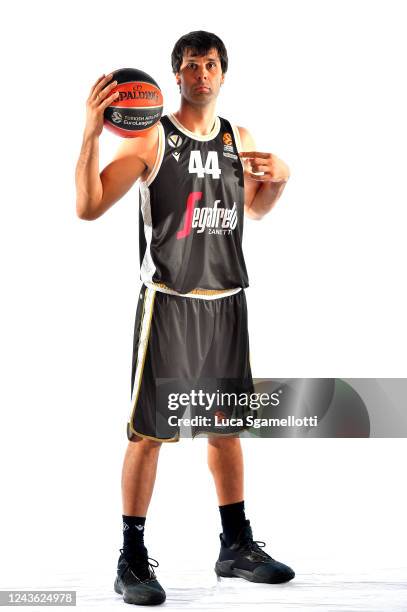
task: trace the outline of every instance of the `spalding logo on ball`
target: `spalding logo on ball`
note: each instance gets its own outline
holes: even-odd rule
[[[160,120],[163,109],[163,96],[157,83],[146,73],[137,69],[125,68],[114,71],[110,82],[116,80],[118,85],[109,93],[119,92],[119,96],[113,100],[111,105],[104,110],[104,124],[106,128],[117,135],[127,138],[136,137],[150,129]]]

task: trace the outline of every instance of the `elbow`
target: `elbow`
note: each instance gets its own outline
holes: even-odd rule
[[[245,215],[249,218],[253,220],[257,221],[261,220],[264,216],[264,214],[260,214],[260,213],[254,210],[248,206],[245,206],[244,209]]]
[[[91,220],[88,212],[77,208],[76,210],[76,214],[79,219],[84,220]]]
[[[97,217],[89,206],[84,205],[77,201],[76,204],[76,214],[79,219],[84,220],[90,221],[96,219]]]

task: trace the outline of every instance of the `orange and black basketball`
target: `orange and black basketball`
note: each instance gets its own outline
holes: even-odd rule
[[[160,120],[163,109],[163,98],[160,88],[151,76],[141,70],[130,68],[123,68],[113,72],[112,81],[117,80],[117,85],[110,93],[119,92],[119,96],[113,100],[111,105],[104,110],[104,124],[107,129],[122,137],[128,138],[135,137],[145,132],[152,127]]]

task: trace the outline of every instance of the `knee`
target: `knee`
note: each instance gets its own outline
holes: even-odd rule
[[[137,435],[134,435],[129,443],[128,447],[130,451],[138,451],[142,450],[146,452],[158,452],[162,445],[161,441],[142,437]]]
[[[226,448],[234,448],[240,445],[240,438],[237,434],[236,436],[208,436],[208,445],[212,447],[221,449]]]

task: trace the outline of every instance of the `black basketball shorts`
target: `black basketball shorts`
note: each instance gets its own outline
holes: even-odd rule
[[[127,438],[134,441],[137,436],[165,442],[179,441],[181,435],[194,437],[200,434],[213,435],[237,435],[247,429],[246,417],[253,414],[247,397],[254,391],[250,364],[246,298],[244,289],[226,296],[206,298],[202,296],[187,297],[166,293],[143,284],[140,291],[134,329],[131,382],[131,408],[127,426]]]

